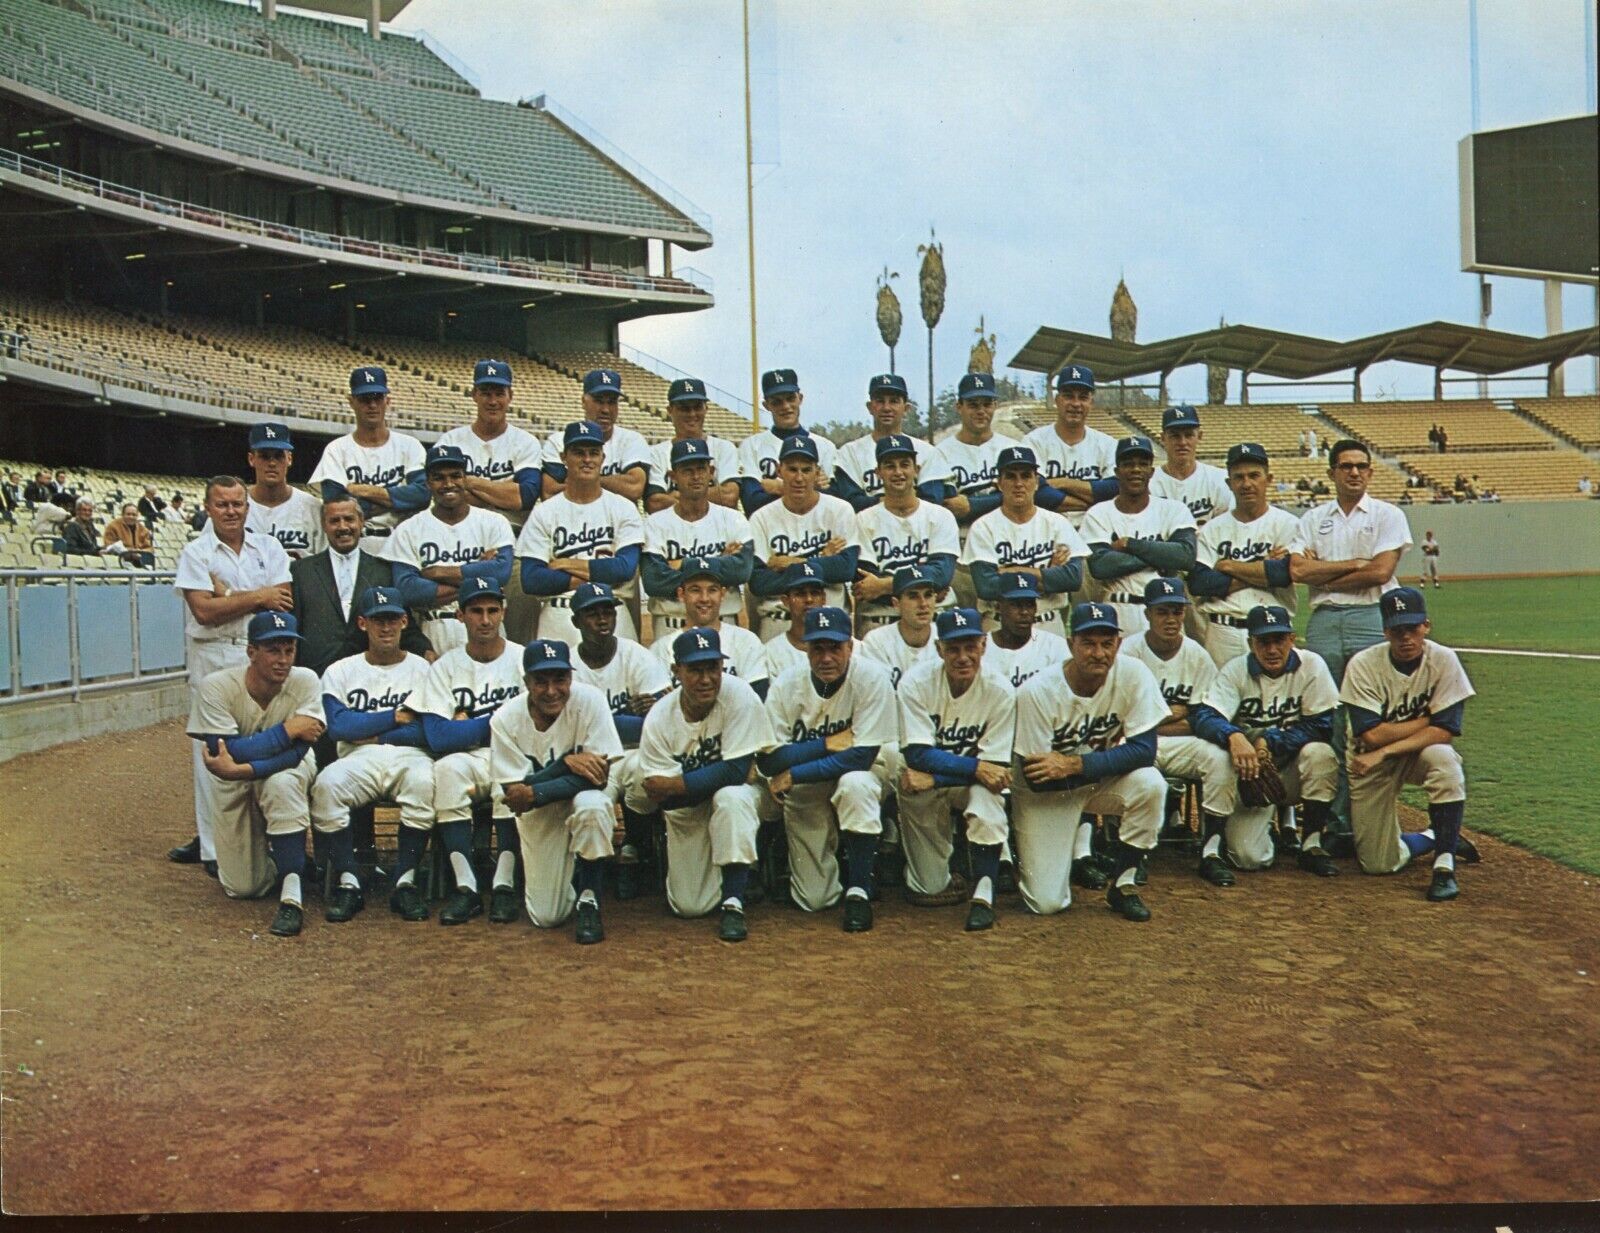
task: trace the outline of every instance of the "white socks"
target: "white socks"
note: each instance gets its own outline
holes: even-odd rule
[[[340,887],[360,890],[361,888],[358,877],[353,872],[346,872],[340,875],[339,883]]]
[[[1205,842],[1202,852],[1202,858],[1211,857],[1220,857],[1220,849],[1222,837],[1220,834],[1212,834]]]
[[[280,896],[280,902],[298,907],[302,905],[301,879],[299,874],[291,873],[284,876]]]
[[[514,883],[516,853],[507,850],[500,853],[498,858],[492,885],[496,889],[503,887],[512,887]]]
[[[848,899],[853,898],[867,900],[869,896],[865,889],[858,887],[851,887],[846,890],[845,897]]]
[[[991,906],[993,902],[993,889],[990,877],[985,874],[978,882],[972,894],[971,898]]]
[[[586,903],[597,906],[597,899],[593,891],[589,889],[586,889],[580,894],[578,902],[581,904]]]
[[[1136,887],[1137,864],[1123,871],[1117,879],[1116,885],[1119,889]]]
[[[1433,869],[1436,871],[1441,870],[1453,872],[1454,868],[1454,855],[1447,853],[1438,853],[1433,863]]]
[[[401,886],[415,886],[415,869],[407,871],[398,877],[395,884],[397,888]]]
[[[742,901],[737,897],[730,896],[723,901],[721,905],[722,909],[730,909],[742,911]]]
[[[477,892],[478,888],[475,876],[469,860],[463,854],[452,852],[449,857],[458,889]]]
[[[1087,821],[1080,821],[1074,838],[1072,858],[1075,861],[1090,855],[1093,832],[1093,825]]]

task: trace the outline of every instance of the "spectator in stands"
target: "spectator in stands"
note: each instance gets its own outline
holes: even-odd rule
[[[25,501],[31,506],[35,507],[48,504],[53,504],[53,492],[48,471],[37,471],[34,480],[27,485],[24,492]]]
[[[187,525],[189,521],[189,510],[183,505],[184,499],[182,493],[175,491],[163,512],[163,518],[167,521],[177,522]]]
[[[94,508],[91,499],[83,498],[76,501],[74,508],[74,516],[62,526],[59,535],[61,552],[74,555],[101,555],[102,545],[99,531],[94,518]]]
[[[137,506],[132,502],[122,504],[120,518],[109,522],[103,537],[105,546],[130,567],[141,568],[154,568],[155,557],[150,529],[140,520]]]
[[[1449,493],[1441,485],[1435,485],[1431,499],[1433,504],[1441,504],[1450,503],[1452,499]]]
[[[1576,492],[1580,495],[1587,497],[1593,495],[1594,489],[1593,483],[1588,475],[1584,475],[1577,481]],[[16,478],[13,473],[13,480]]]
[[[1430,447],[1435,451],[1439,451],[1439,427],[1437,423],[1430,423],[1430,427],[1427,437]]]
[[[53,503],[70,512],[75,510],[78,502],[78,495],[71,487],[68,481],[67,473],[63,470],[57,470],[50,484],[52,494],[50,499]]]
[[[1309,477],[1305,476],[1301,476],[1294,486],[1297,492],[1309,493],[1312,488],[1312,483]]]
[[[1408,484],[1407,488],[1403,491],[1399,499],[1398,504],[1402,506],[1408,506],[1414,503],[1411,486]]]
[[[153,529],[156,522],[163,518],[167,503],[158,496],[153,486],[147,485],[137,507],[139,515],[143,518],[147,526]]]
[[[1307,427],[1301,434],[1300,441],[1302,455],[1309,458],[1316,458],[1318,440],[1316,432],[1313,428]]]
[[[1442,424],[1437,427],[1437,440],[1438,452],[1443,453],[1447,452],[1448,433]]]
[[[4,482],[0,486],[0,515],[8,523],[14,525],[16,521],[15,514],[23,503],[22,489],[18,472],[8,472]]]

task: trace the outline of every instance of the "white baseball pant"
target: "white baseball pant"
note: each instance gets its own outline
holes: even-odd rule
[[[382,800],[392,800],[399,806],[402,824],[425,832],[433,827],[434,791],[434,761],[426,751],[417,747],[372,744],[356,747],[318,774],[311,793],[311,818],[316,829],[326,832],[347,828],[351,808]]]
[[[720,867],[729,864],[755,865],[758,857],[759,801],[764,789],[746,783],[720,788],[709,801],[664,812],[667,843],[666,893],[670,910],[682,917],[704,916],[716,909],[722,901]],[[656,807],[637,781],[627,783],[627,808],[639,813],[651,813]]]
[[[532,923],[545,929],[563,924],[572,914],[578,897],[572,885],[576,857],[597,861],[613,856],[613,802],[604,790],[583,790],[569,801],[555,802],[516,816],[525,881],[525,904]]]
[[[1276,812],[1276,806],[1249,807],[1241,804],[1229,818],[1225,830],[1227,852],[1234,866],[1244,872],[1271,867],[1275,855],[1271,835],[1271,824]],[[1310,801],[1331,802],[1337,785],[1337,761],[1330,744],[1313,741],[1302,748],[1293,762],[1278,769],[1290,802]]]
[[[1003,797],[976,783],[970,786],[934,789],[910,794],[897,788],[901,841],[906,863],[906,887],[916,894],[936,894],[945,890],[950,883],[949,862],[953,849],[951,813],[958,810],[964,818],[969,845],[1005,844],[1008,827]]]
[[[505,803],[500,785],[493,780],[490,773],[490,751],[488,747],[448,754],[434,762],[433,818],[438,825],[470,820],[474,801],[492,800],[493,817],[509,819],[512,815]]]
[[[1386,760],[1364,777],[1350,773],[1351,819],[1358,861],[1363,872],[1378,874],[1397,872],[1411,860],[1410,852],[1402,842],[1396,804],[1402,784],[1421,785],[1427,793],[1429,804],[1447,804],[1466,799],[1464,769],[1460,756],[1451,744],[1433,745],[1401,758]]]
[[[1120,816],[1120,838],[1132,847],[1147,850],[1156,847],[1167,791],[1165,776],[1153,767],[1143,767],[1072,791],[1033,792],[1019,766],[1013,777],[1012,799],[1020,870],[1019,889],[1027,909],[1042,915],[1056,914],[1071,905],[1071,873],[1075,840],[1083,813]]]
[[[317,770],[315,755],[310,750],[298,765],[259,780],[239,782],[218,780],[206,773],[214,781],[214,838],[219,880],[227,896],[238,898],[256,898],[270,893],[277,879],[277,870],[271,859],[267,836],[304,833],[310,821],[309,795]]]
[[[191,713],[201,684],[211,673],[230,667],[241,666],[247,662],[246,639],[242,637],[230,639],[189,640],[186,651]],[[204,765],[201,741],[192,741],[193,799],[197,834],[200,841],[201,860],[217,860],[214,832],[218,806],[215,789],[221,781],[214,778]]]
[[[881,805],[889,784],[885,761],[880,757],[869,770],[848,772],[836,780],[794,785],[783,802],[782,814],[788,841],[791,892],[796,903],[807,912],[835,906],[843,894],[838,855],[841,831],[877,835],[882,833]]]

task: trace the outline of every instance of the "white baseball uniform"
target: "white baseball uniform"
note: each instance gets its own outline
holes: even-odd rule
[[[404,483],[407,475],[425,470],[426,452],[420,441],[410,435],[390,430],[387,441],[377,446],[361,445],[351,433],[335,439],[326,446],[308,483],[319,492],[322,481],[330,480],[342,485],[359,484],[390,487]],[[387,508],[375,510],[367,519],[363,548],[375,554],[381,550],[381,538],[406,518],[407,514]]]
[[[808,654],[803,646],[797,647],[790,643],[787,630],[762,644],[769,678],[775,681],[782,675],[797,666],[809,666]],[[865,643],[857,638],[853,643],[853,654],[862,653]]]
[[[731,442],[719,437],[707,435],[701,438],[706,442],[712,457],[713,484],[718,485],[739,479],[739,466],[737,449]],[[648,485],[670,495],[677,490],[671,471],[671,448],[674,440],[668,438],[650,445],[650,468]]]
[[[778,476],[779,451],[783,443],[799,432],[778,434],[773,431],[762,430],[751,434],[739,444],[737,462],[739,477],[760,480],[775,480]],[[832,479],[837,463],[837,449],[831,441],[817,433],[806,433],[817,448],[820,484],[825,486]]]
[[[847,547],[857,546],[855,512],[846,501],[824,494],[818,494],[816,504],[802,513],[791,512],[779,498],[757,510],[750,520],[756,562],[766,562],[776,556],[813,557],[830,539],[841,538]],[[760,599],[755,615],[759,623],[758,635],[766,642],[789,629],[790,617],[778,595]],[[842,583],[825,587],[827,606],[845,607],[846,588]]]
[[[378,743],[355,744],[340,741],[337,760],[319,772],[311,794],[312,820],[320,831],[348,827],[351,808],[381,800],[393,800],[400,808],[401,824],[426,832],[433,826],[433,758],[425,747]],[[341,659],[329,666],[322,677],[321,694],[354,711],[365,714],[399,709],[426,678],[430,665],[422,657],[407,652],[397,664],[371,664],[365,652]]]
[[[281,504],[270,506],[258,503],[253,495],[248,498],[246,525],[251,530],[273,535],[293,560],[321,551],[327,545],[321,523],[321,502],[303,489],[291,488],[289,498]]]
[[[1062,665],[1070,654],[1067,642],[1062,636],[1036,627],[1031,631],[1029,639],[1021,648],[1011,649],[1001,646],[991,633],[984,657],[984,667],[1009,681],[1013,688],[1019,688],[1042,671]]]
[[[1248,522],[1241,521],[1234,509],[1217,515],[1201,527],[1197,539],[1197,565],[1215,568],[1221,560],[1261,562],[1277,549],[1287,550],[1298,534],[1299,520],[1292,514],[1270,504],[1260,516]],[[1292,584],[1285,588],[1260,588],[1237,585],[1225,598],[1194,597],[1195,607],[1205,626],[1205,645],[1219,668],[1234,658],[1249,651],[1245,620],[1253,606],[1282,605],[1291,616],[1296,612],[1297,592]]]
[[[961,548],[958,528],[953,514],[942,506],[920,499],[911,511],[903,515],[892,512],[880,501],[856,514],[856,536],[861,548],[859,562],[871,572],[890,577],[900,569],[922,564],[932,555],[947,554],[955,561],[960,560]],[[898,615],[891,598],[887,597],[856,606],[856,629],[864,631],[897,621]],[[950,607],[955,605],[954,591],[947,589],[939,606]]]
[[[748,630],[724,620],[718,627],[722,650],[726,658],[723,663],[724,674],[738,678],[753,686],[760,682],[772,679],[764,646],[759,638]],[[663,637],[656,640],[649,649],[654,658],[669,672],[673,661],[673,637]]]
[[[564,492],[538,504],[516,540],[515,555],[518,560],[530,558],[548,562],[557,559],[594,559],[610,556],[629,546],[644,544],[644,527],[635,503],[604,489],[596,499],[577,504]],[[560,640],[575,646],[581,637],[570,616],[571,591],[543,596],[538,628],[540,638]],[[637,641],[637,632],[628,603],[617,606],[617,637]],[[632,601],[637,594],[637,574],[612,588],[618,600]]]
[[[576,644],[572,646],[570,655],[575,681],[595,687],[605,695],[608,708],[613,713],[627,711],[635,699],[662,694],[673,688],[674,682],[670,672],[652,652],[640,644],[618,638],[616,652],[609,662],[601,668],[593,668],[583,659]]]
[[[1058,547],[1065,547],[1071,560],[1079,560],[1080,570],[1087,572],[1088,544],[1067,518],[1055,512],[1035,507],[1027,521],[1020,523],[1013,521],[1003,508],[996,509],[975,521],[969,530],[962,561],[969,566],[980,562],[994,565],[1002,574],[1010,567],[1021,566],[1044,570]],[[1037,602],[1037,625],[1064,630],[1063,612],[1070,597],[1066,593],[1040,593]],[[994,617],[994,603],[980,600],[980,610],[991,624]]]
[[[518,426],[508,423],[502,433],[488,440],[479,437],[470,424],[455,428],[439,437],[438,446],[452,445],[460,449],[467,458],[467,475],[496,482],[514,481],[517,471],[543,468],[543,446],[534,436]],[[520,530],[531,511],[518,509],[496,511],[506,518],[514,530]]]
[[[971,444],[960,441],[957,433],[940,442],[936,448],[940,456],[938,470],[946,473],[945,482],[955,489],[956,495],[967,496],[996,492],[998,476],[997,460],[1001,450],[1014,443],[1009,439],[997,434],[982,443]]]
[[[469,720],[490,715],[508,700],[523,693],[522,645],[506,640],[501,654],[489,662],[479,662],[462,646],[441,654],[405,702],[405,707],[419,715],[429,714],[450,720],[463,710]],[[472,804],[478,800],[492,800],[494,817],[511,818],[498,784],[492,776],[489,746],[484,746],[443,755],[434,762],[433,818],[438,825],[470,820]]]
[[[454,525],[442,521],[432,508],[420,511],[397,527],[385,542],[380,554],[385,560],[422,570],[435,565],[467,565],[479,561],[484,550],[497,551],[511,546],[515,537],[509,521],[499,512],[468,506],[464,517]],[[464,645],[467,631],[458,618],[459,602],[451,601],[439,606],[414,610],[423,633],[438,653]]]
[[[1084,438],[1074,445],[1062,440],[1053,421],[1031,431],[1023,438],[1023,444],[1032,449],[1039,465],[1041,477],[1047,482],[1054,479],[1067,478],[1088,481],[1113,478],[1115,473],[1115,439],[1096,429],[1086,426]],[[1072,510],[1066,516],[1075,528],[1081,527],[1083,511]]]
[[[1149,489],[1152,495],[1180,502],[1186,506],[1197,526],[1203,527],[1212,519],[1231,510],[1233,506],[1233,494],[1228,485],[1226,471],[1211,464],[1198,461],[1188,477],[1181,479],[1174,477],[1161,467],[1156,468],[1151,477]]]
[[[1158,735],[1156,769],[1171,779],[1199,781],[1202,785],[1201,805],[1206,812],[1223,819],[1231,815],[1237,807],[1237,781],[1229,755],[1217,745],[1193,735]],[[1197,641],[1183,635],[1178,651],[1165,660],[1149,645],[1147,631],[1123,639],[1120,655],[1143,663],[1156,678],[1167,705],[1191,707],[1205,699],[1217,670],[1209,654]]]
[[[873,435],[869,434],[846,443],[838,451],[836,467],[857,484],[866,495],[875,501],[882,500],[883,486],[876,469],[876,448],[878,441]],[[942,481],[949,478],[942,457],[937,449],[928,442],[919,438],[911,437],[915,449],[918,472],[917,484]]]
[[[905,641],[901,624],[897,621],[892,624],[880,626],[870,631],[860,640],[857,650],[879,662],[888,670],[891,686],[897,688],[906,673],[918,665],[929,662],[940,663],[938,645],[931,627],[926,642],[920,647],[912,646]],[[992,645],[985,655],[986,662],[994,649]],[[769,652],[769,666],[773,657]]]
[[[610,438],[604,441],[601,477],[618,475],[636,466],[645,468],[647,484],[651,473],[651,454],[649,444],[641,434],[619,423],[613,426]],[[552,468],[564,470],[565,465],[562,460],[565,428],[548,434],[543,448],[542,467],[549,474]]]
[[[1127,513],[1117,508],[1115,499],[1097,503],[1086,512],[1080,531],[1087,544],[1110,543],[1119,538],[1170,541],[1175,533],[1182,530],[1196,531],[1194,519],[1183,503],[1151,495],[1143,511]],[[1097,589],[1105,593],[1099,598],[1116,609],[1120,628],[1124,639],[1145,629],[1144,590],[1146,585],[1162,575],[1160,571],[1147,566],[1128,575],[1106,582],[1091,580]]]
[[[664,508],[644,518],[644,552],[659,556],[669,562],[692,556],[712,558],[726,554],[728,543],[744,543],[752,540],[750,524],[740,511],[711,503],[703,516],[693,521],[683,518],[675,506]],[[647,603],[658,629],[678,630],[685,626],[683,604],[674,597],[652,597]],[[721,611],[725,618],[735,618],[744,606],[744,591],[742,587],[727,588]],[[663,641],[658,631],[656,641]]]

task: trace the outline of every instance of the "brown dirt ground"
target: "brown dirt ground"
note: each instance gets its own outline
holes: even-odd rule
[[[1176,853],[1157,856],[1147,897],[1156,920],[1136,928],[1087,895],[1060,919],[1029,918],[1009,899],[992,934],[965,936],[962,909],[915,910],[889,891],[873,934],[844,936],[836,915],[755,907],[747,945],[719,945],[711,921],[674,921],[659,897],[607,908],[607,943],[578,949],[567,930],[400,923],[378,902],[348,927],[328,926],[314,910],[299,940],[266,936],[271,904],[228,902],[215,883],[162,857],[188,830],[189,774],[179,726],[170,724],[27,756],[0,767],[4,1205],[10,1213],[302,1209],[682,1208],[1068,1204],[1525,1202],[1593,1197],[1600,1112],[1600,884],[1481,836],[1485,864],[1465,869],[1455,905],[1425,903],[1426,871],[1322,881],[1284,869],[1246,877],[1230,892],[1203,885]]]

